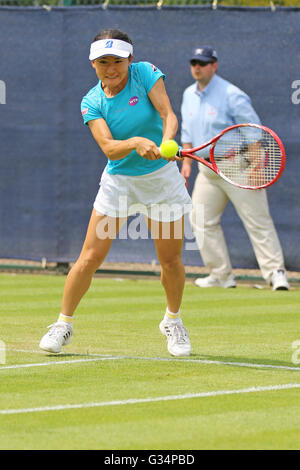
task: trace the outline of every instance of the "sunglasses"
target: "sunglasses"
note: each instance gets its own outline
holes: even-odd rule
[[[211,61],[209,62],[205,62],[198,60],[193,59],[193,60],[190,61],[190,64],[193,66],[200,65],[198,66],[203,67],[207,66],[207,65],[212,63]]]

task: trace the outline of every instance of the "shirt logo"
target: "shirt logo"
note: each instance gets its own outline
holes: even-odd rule
[[[151,67],[155,73],[157,71],[157,67],[152,64],[151,63]]]
[[[134,106],[138,103],[139,99],[137,96],[134,96],[130,98],[129,103],[130,106]]]
[[[211,105],[208,111],[208,115],[212,116],[216,116],[217,114],[217,110],[213,107]]]
[[[83,109],[81,112],[82,116],[83,116],[88,113],[89,109],[87,108]]]

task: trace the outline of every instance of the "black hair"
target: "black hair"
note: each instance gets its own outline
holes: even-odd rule
[[[95,42],[95,41],[103,39],[117,39],[122,40],[132,45],[133,45],[133,43],[131,39],[128,35],[128,34],[118,29],[103,29],[96,35],[93,41]]]

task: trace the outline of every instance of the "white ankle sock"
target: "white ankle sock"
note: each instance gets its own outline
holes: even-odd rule
[[[164,318],[165,321],[173,323],[173,322],[176,323],[181,321],[180,314],[180,308],[177,313],[170,312],[168,308],[167,307],[166,312]]]
[[[61,322],[71,324],[73,323],[73,317],[67,316],[62,313],[60,313],[58,318],[58,322]]]

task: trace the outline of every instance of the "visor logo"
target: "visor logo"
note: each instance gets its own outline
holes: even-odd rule
[[[105,44],[105,48],[112,48],[113,44],[113,41],[111,40],[107,41]]]

